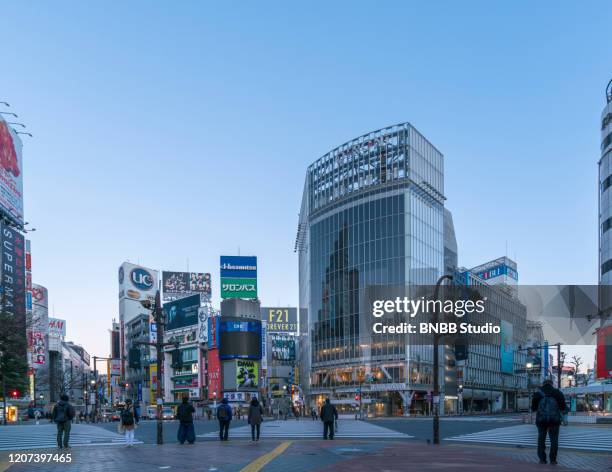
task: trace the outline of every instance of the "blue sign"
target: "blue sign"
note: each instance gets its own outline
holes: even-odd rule
[[[220,274],[221,278],[257,278],[257,256],[220,256]]]
[[[514,348],[513,329],[513,325],[507,321],[501,320],[501,340],[500,347],[501,369],[501,373],[510,374],[514,373],[513,365],[514,363]]]
[[[150,272],[142,268],[134,268],[130,273],[131,282],[132,282],[134,286],[141,290],[148,290],[152,288],[154,284],[154,279]]]
[[[518,281],[518,275],[516,271],[506,265],[499,265],[487,270],[476,273],[478,277],[484,280],[487,280],[504,275],[507,275],[513,279]]]
[[[261,332],[261,321],[222,321],[220,324],[220,333],[229,332]]]

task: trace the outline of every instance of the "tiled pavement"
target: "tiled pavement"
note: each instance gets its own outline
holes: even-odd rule
[[[7,470],[11,472],[30,471],[113,472],[166,471],[237,472],[283,443],[289,443],[289,447],[263,467],[265,472],[298,472],[314,470],[363,472],[382,471],[388,472],[409,470],[428,471],[459,471],[532,472],[544,470],[535,461],[535,451],[507,448],[483,447],[453,443],[449,445],[435,446],[413,441],[323,440],[289,441],[268,439],[255,443],[245,440],[236,440],[227,442],[201,441],[193,445],[166,444],[162,446],[142,445],[133,448],[117,447],[86,447],[70,449],[74,461],[70,464],[7,464],[7,452],[0,453],[0,472]],[[606,454],[592,454],[561,451],[559,471],[575,470],[604,472],[612,470],[612,459]],[[33,452],[48,452],[40,449]]]

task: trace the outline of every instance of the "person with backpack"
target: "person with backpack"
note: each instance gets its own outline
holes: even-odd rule
[[[180,421],[177,436],[178,441],[183,445],[186,439],[190,445],[195,443],[195,432],[193,420],[193,414],[195,409],[189,401],[188,397],[182,397],[182,402],[177,411],[177,419]]]
[[[58,448],[70,448],[69,443],[70,433],[72,420],[75,416],[75,409],[69,402],[69,398],[67,394],[63,393],[60,397],[60,401],[55,405],[52,411],[51,417],[57,426],[57,438]]]
[[[552,380],[546,379],[543,383],[542,388],[535,393],[532,400],[531,411],[536,413],[536,425],[538,429],[538,443],[537,452],[540,460],[540,464],[546,464],[546,436],[549,436],[551,446],[549,457],[551,465],[556,465],[557,461],[559,430],[563,417],[567,410],[564,394],[559,390],[553,387]]]
[[[327,440],[329,434],[329,439],[333,441],[334,433],[334,423],[338,418],[338,414],[335,406],[331,404],[330,399],[326,398],[325,402],[320,412],[320,418],[324,425],[324,439]]]
[[[131,448],[134,444],[135,417],[132,402],[130,399],[126,399],[125,406],[120,415],[121,421],[121,427],[124,433],[125,437],[126,446]]]
[[[228,398],[223,398],[222,402],[217,409],[217,413],[216,415],[219,422],[219,426],[220,430],[219,435],[221,441],[228,441],[229,426],[232,419],[232,410],[228,403]]]
[[[252,441],[259,441],[260,435],[260,428],[263,421],[263,416],[264,412],[262,407],[257,398],[253,398],[250,404],[248,414],[248,423],[251,427]]]

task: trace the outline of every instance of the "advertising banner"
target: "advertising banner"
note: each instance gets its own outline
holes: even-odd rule
[[[513,365],[514,361],[513,329],[513,325],[507,321],[501,320],[501,343],[500,347],[501,367],[501,373],[512,374],[514,373]]]
[[[198,343],[204,343],[208,342],[208,307],[200,307],[198,311],[198,327],[197,331],[198,335]]]
[[[183,298],[164,304],[163,309],[166,322],[166,329],[167,331],[197,324],[198,322],[198,314],[200,306],[200,295],[194,295]]]
[[[216,316],[208,317],[208,345],[209,349],[215,348],[219,348],[219,323],[220,317]]]
[[[1,260],[1,271],[2,283],[0,286],[0,299],[3,303],[5,312],[11,315],[17,320],[18,328],[23,334],[23,341],[18,347],[18,353],[26,357],[27,351],[26,322],[25,247],[25,241],[23,235],[9,226],[5,222],[0,222],[0,241],[2,249]]]
[[[157,392],[157,378],[158,380],[157,371],[157,365],[155,364],[151,364],[149,368],[150,376],[150,397],[152,400],[152,404],[156,404]]]
[[[154,301],[155,297],[155,293],[158,287],[158,271],[126,262],[120,266],[118,273],[119,289],[119,299],[144,300],[149,300]]]
[[[32,332],[32,354],[33,364],[36,366],[44,365],[46,362],[46,353],[45,338],[45,334],[41,332]]]
[[[49,318],[49,324],[48,322],[49,330],[49,335],[60,338],[64,338],[66,335],[66,321],[62,319],[54,318]]]
[[[49,324],[48,309],[48,290],[44,287],[34,283],[32,286],[33,307],[32,316],[32,321],[31,325],[33,331],[39,331],[47,334]]]
[[[272,359],[277,361],[281,361],[290,362],[295,361],[296,355],[296,346],[295,339],[288,337],[280,336],[272,336],[271,342],[272,352]]]
[[[221,278],[257,278],[257,256],[220,256],[220,274]]]
[[[210,299],[211,295],[211,277],[210,273],[179,272],[162,271],[163,301],[172,301],[189,295],[200,294],[206,299]]]
[[[293,307],[261,307],[261,316],[262,320],[267,322],[267,328],[269,333],[297,333],[298,327],[297,308]]]
[[[258,362],[251,360],[236,360],[236,385],[238,389],[245,388],[254,388],[258,386],[258,379],[259,375],[258,368]]]
[[[250,299],[257,298],[257,279],[253,278],[221,278],[221,298],[241,298]]]
[[[219,399],[222,391],[221,384],[221,366],[218,349],[209,349],[207,354],[208,358],[208,369],[207,373],[208,379],[208,398],[211,400]]]
[[[612,378],[612,324],[604,327],[599,328],[597,332],[596,363],[596,379],[608,379]]]
[[[268,366],[267,365],[267,324],[265,320],[262,320],[261,335],[262,340],[261,345],[261,366],[262,370],[266,370]]]
[[[110,364],[110,375],[119,377],[121,374],[121,363],[120,359],[111,359]]]
[[[23,223],[23,173],[22,150],[22,143],[19,137],[11,128],[1,115],[0,118],[0,211],[20,227]]]
[[[249,359],[261,359],[261,321],[248,321],[240,319],[222,318],[219,324],[219,334],[220,358],[224,360],[236,358]]]

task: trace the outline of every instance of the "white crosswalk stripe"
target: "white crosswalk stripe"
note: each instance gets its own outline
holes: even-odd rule
[[[289,420],[287,421],[264,421],[261,426],[261,438],[282,438],[323,439],[323,424],[319,421],[303,421]],[[338,439],[358,438],[379,439],[409,439],[413,437],[409,435],[365,422],[352,420],[343,421],[341,420],[338,425],[338,429],[334,437]],[[242,427],[231,428],[229,432],[229,438],[251,438],[251,426],[240,426]],[[199,435],[198,437],[209,439],[218,439],[219,435],[218,431]]]
[[[450,438],[446,438],[447,441],[454,441],[522,446],[531,447],[537,447],[537,429],[535,425],[516,425],[518,426],[505,427],[457,436]],[[571,426],[569,427],[561,427],[559,438],[559,447],[562,448],[583,450],[612,452],[612,428],[600,428]],[[547,438],[547,446],[549,442]]]
[[[446,416],[444,417],[440,417],[440,421],[454,421],[477,422],[515,422],[523,420],[520,416]],[[432,417],[428,417],[423,417],[410,418],[413,420],[432,421]]]
[[[48,448],[57,448],[57,430],[55,424],[41,424],[39,425],[24,425],[0,427],[0,451],[9,451]],[[123,435],[96,426],[80,424],[73,424],[71,429],[69,445],[73,447],[84,446],[102,446],[125,445],[125,440]],[[135,440],[134,444],[142,444],[141,441]]]

